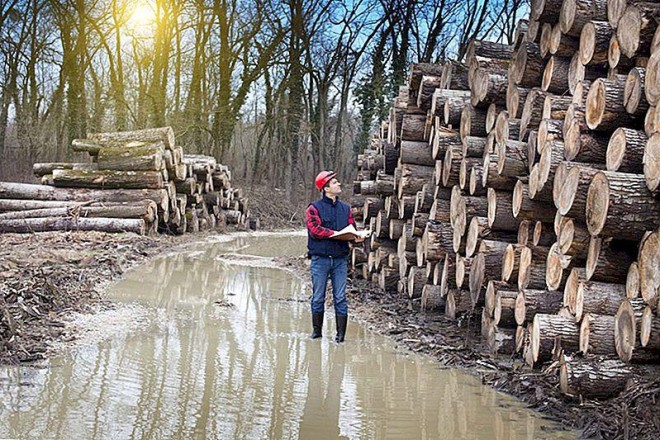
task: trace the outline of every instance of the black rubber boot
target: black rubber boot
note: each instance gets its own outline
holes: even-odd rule
[[[344,342],[347,325],[347,321],[348,317],[346,316],[342,316],[336,315],[336,319],[337,335],[336,334],[335,342],[340,343]]]
[[[310,339],[314,339],[321,338],[322,336],[322,329],[324,317],[324,313],[312,313],[313,332],[312,333],[310,337]]]

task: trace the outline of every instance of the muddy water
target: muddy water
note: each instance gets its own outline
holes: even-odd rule
[[[452,369],[442,369],[430,359],[397,350],[391,342],[350,322],[345,345],[336,345],[328,339],[308,341],[309,312],[304,285],[289,272],[275,268],[270,256],[303,254],[305,245],[304,235],[261,235],[208,246],[192,252],[165,257],[140,267],[111,288],[111,296],[121,305],[117,311],[101,314],[86,323],[88,341],[55,358],[42,368],[5,368],[0,371],[0,438],[41,439],[254,439],[277,438],[325,439],[342,438],[391,439],[515,439],[574,438],[576,434],[553,431],[553,425],[512,398],[482,386],[477,379]],[[335,326],[331,315],[323,330],[329,335]]]

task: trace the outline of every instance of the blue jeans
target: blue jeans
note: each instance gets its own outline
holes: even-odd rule
[[[339,316],[347,316],[348,312],[346,297],[347,257],[338,258],[317,256],[312,256],[311,261],[311,270],[313,289],[311,304],[312,313],[324,313],[325,296],[328,277],[331,279],[332,285],[335,314]]]

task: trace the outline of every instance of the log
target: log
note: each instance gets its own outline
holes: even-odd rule
[[[637,338],[639,325],[645,308],[646,307],[643,301],[639,299],[625,299],[621,304],[615,316],[615,345],[617,354],[622,361],[627,362],[644,363],[657,361],[660,354],[642,347]]]
[[[613,397],[624,391],[631,379],[640,373],[619,360],[605,359],[583,359],[573,358],[560,363],[560,376],[559,381],[561,393],[586,398],[608,398]]]
[[[442,177],[441,182],[444,187],[449,188],[459,184],[460,172],[462,156],[461,150],[457,147],[452,147],[446,151],[442,164]]]
[[[515,319],[518,325],[522,325],[526,322],[532,322],[536,314],[557,314],[563,305],[563,292],[531,289],[520,289],[517,294],[515,306]]]
[[[466,105],[462,110],[460,124],[460,138],[462,142],[467,136],[487,137],[485,120],[486,118],[486,113],[483,109],[478,109],[470,105]]]
[[[468,69],[465,64],[452,60],[448,60],[445,64],[443,72],[443,87],[446,89],[462,91],[469,91],[468,76]]]
[[[162,142],[156,145],[150,144],[139,147],[121,147],[101,148],[98,153],[97,158],[98,170],[105,170],[128,171],[159,171],[164,167]]]
[[[486,129],[489,134],[490,135],[493,130],[495,126],[496,119],[500,110],[498,108],[493,102],[488,107],[486,117]]]
[[[580,37],[579,54],[579,60],[584,65],[592,64],[593,65],[603,65],[608,62],[608,54],[610,42],[613,34],[613,30],[607,21],[599,21],[591,19],[592,21],[587,22],[582,29]]]
[[[656,50],[650,57],[646,70],[646,75],[644,81],[644,90],[646,99],[649,104],[657,107],[660,102],[660,79],[660,50]]]
[[[489,318],[493,318],[496,304],[496,300],[497,296],[501,293],[506,297],[516,297],[516,292],[508,283],[500,281],[494,281],[492,280],[488,282],[485,295],[484,306],[484,310]]]
[[[426,114],[404,113],[401,125],[401,133],[400,137],[401,141],[416,141],[420,142],[428,140],[425,135]]]
[[[436,198],[433,203],[430,210],[428,219],[431,221],[442,222],[449,222],[451,209],[449,200],[441,199]]]
[[[573,218],[583,222],[585,219],[586,200],[589,186],[594,176],[599,170],[583,164],[572,162],[563,162],[562,165],[567,170],[563,178],[563,183],[558,193],[553,193],[553,198],[558,211],[561,215]]]
[[[490,330],[487,334],[486,343],[491,354],[496,355],[498,354],[510,356],[515,352],[516,339],[515,335],[516,329],[497,327],[499,326],[493,324],[490,328]]]
[[[584,26],[592,20],[603,21],[607,19],[607,0],[564,0],[562,3],[559,20],[561,32],[573,36],[579,36]]]
[[[515,178],[521,177],[527,175],[529,167],[527,156],[527,143],[511,140],[506,141],[497,145],[497,171],[499,176]]]
[[[68,203],[68,206],[57,207],[9,212],[0,214],[0,219],[17,219],[40,218],[58,217],[121,218],[127,218],[142,219],[149,224],[153,222],[157,219],[157,207],[154,201],[148,200],[138,202],[130,202],[122,203],[118,202],[110,203],[82,205],[71,205],[70,202],[55,202],[58,203]]]
[[[507,111],[503,110],[497,115],[495,123],[495,140],[497,144],[504,144],[509,140],[518,139],[521,121],[510,117]]]
[[[512,61],[511,78],[516,85],[527,87],[533,87],[539,84],[542,79],[544,64],[540,51],[540,47],[537,43],[525,42],[518,49],[514,54]]]
[[[408,89],[412,91],[416,91],[420,90],[420,87],[423,80],[424,76],[431,76],[440,77],[442,74],[444,69],[442,65],[427,63],[412,63],[410,74],[408,80]]]
[[[530,18],[535,21],[552,23],[558,21],[560,13],[562,1],[558,0],[532,0],[530,3]]]
[[[434,167],[430,167],[421,165],[405,164],[406,163],[400,165],[401,171],[401,178],[397,190],[397,194],[400,199],[407,195],[415,195],[418,191],[422,189],[423,185],[430,181],[435,171]]]
[[[551,225],[540,221],[536,221],[534,226],[532,242],[532,246],[548,246],[552,244],[557,238]]]
[[[644,116],[648,110],[649,104],[646,98],[644,85],[646,73],[646,69],[641,67],[634,67],[629,71],[624,87],[624,106],[627,112],[632,115],[638,117]]]
[[[494,149],[494,136],[489,135],[485,138],[481,137],[469,136],[465,138],[462,142],[462,154],[465,158],[469,157],[474,158],[483,158],[485,152],[492,152]]]
[[[563,141],[563,127],[564,121],[562,120],[543,119],[538,128],[537,140],[536,144],[538,154],[542,153],[545,148],[547,143],[551,141]]]
[[[82,188],[99,189],[158,189],[163,188],[164,184],[161,173],[156,171],[121,171],[101,170],[97,171],[91,170],[53,170],[53,182],[56,187]]]
[[[398,283],[400,279],[399,275],[398,270],[387,267],[383,267],[378,275],[378,284],[385,292],[392,293],[396,291]]]
[[[626,278],[626,298],[638,298],[640,295],[640,280],[639,267],[636,261],[629,266],[628,272]]]
[[[614,316],[590,313],[586,313],[581,321],[580,330],[580,351],[584,354],[615,356],[616,352],[614,333],[615,320]]]
[[[622,301],[626,299],[625,290],[625,285],[621,284],[617,284],[588,281],[584,281],[579,283],[575,304],[575,318],[576,322],[580,322],[585,314],[593,314],[615,316]],[[613,329],[613,321],[612,323],[612,331]],[[614,354],[613,350],[610,354]]]
[[[551,55],[566,58],[571,58],[579,49],[579,38],[563,33],[560,28],[559,24],[555,24],[552,28],[549,45],[549,51]]]
[[[660,318],[653,313],[653,309],[650,307],[646,307],[643,312],[640,324],[640,342],[642,347],[655,351],[660,351]]]
[[[660,265],[660,230],[657,230],[644,237],[639,247],[638,264],[640,288],[641,296],[647,304],[656,304],[660,295],[660,271],[657,270]]]
[[[441,76],[423,75],[421,80],[417,96],[417,107],[424,111],[430,110],[433,96],[436,89],[441,86]],[[443,68],[440,69],[444,70]]]
[[[543,91],[558,94],[563,94],[568,92],[568,74],[571,60],[564,58],[552,56],[545,66],[542,77],[541,87]]]
[[[64,201],[87,202],[91,201],[100,202],[127,202],[138,201],[146,199],[152,200],[158,204],[159,208],[165,210],[169,208],[169,198],[165,190],[142,189],[138,190],[99,190],[64,188],[56,188],[48,186],[17,183],[0,182],[0,199],[40,200],[43,201]],[[27,209],[37,209],[40,207],[35,206]]]
[[[553,243],[549,249],[546,259],[545,285],[548,290],[558,290],[564,287],[570,273],[566,271],[572,262],[574,264],[581,261],[570,256],[561,254],[558,243]]]
[[[565,117],[566,112],[568,108],[572,102],[572,98],[569,96],[563,96],[549,95],[545,97],[543,108],[542,119],[549,119],[563,121]],[[562,126],[563,129],[563,123]]]
[[[550,223],[553,221],[556,214],[554,207],[544,202],[532,200],[528,196],[528,186],[519,180],[514,189],[512,201],[512,214],[518,221],[527,220],[536,220],[541,222]]]
[[[622,54],[618,38],[615,31],[612,36],[610,40],[610,44],[608,50],[608,67],[611,69],[620,69],[622,70],[627,69],[633,65],[633,62],[634,61]]]
[[[548,361],[552,356],[556,343],[560,344],[562,349],[566,352],[571,352],[579,350],[579,328],[575,322],[569,318],[560,315],[544,314],[540,313],[535,315],[532,328],[531,335],[532,356],[534,363]]]
[[[132,142],[142,142],[146,143],[162,141],[167,149],[173,149],[175,146],[175,137],[173,127],[163,127],[159,128],[143,129],[142,130],[115,132],[97,133],[88,133],[86,137],[102,146],[120,146]]]
[[[505,292],[500,290],[498,291],[495,299],[495,303],[493,315],[493,324],[505,328],[515,329],[517,325],[515,321],[515,307],[517,292],[515,291],[511,291]]]
[[[507,88],[506,105],[506,109],[510,115],[512,115],[516,118],[521,118],[524,104],[531,89],[525,87],[521,87],[510,82]]]
[[[548,182],[552,183],[547,185],[551,195],[555,173],[559,165],[562,161],[565,155],[565,147],[563,142],[555,139],[547,141],[546,145],[541,154],[538,166],[538,179],[535,190],[537,192],[545,187]]]
[[[442,296],[446,296],[449,290],[459,288],[456,284],[456,260],[454,256],[447,254],[444,260],[441,271],[439,282],[441,289]]]
[[[643,163],[643,170],[647,188],[651,191],[656,192],[660,186],[660,132],[657,132],[648,139],[644,148]]]
[[[614,131],[621,124],[630,124],[635,127],[635,122],[627,112],[624,105],[624,95],[625,85],[627,77],[623,75],[617,75],[615,79],[608,79],[600,78],[596,79],[590,88],[587,95],[585,116],[587,125],[591,130],[606,131]]]
[[[433,150],[431,145],[427,142],[419,142],[402,140],[400,148],[400,157],[401,163],[420,165],[430,167],[435,166],[435,160],[432,154]]]
[[[512,199],[512,194],[500,191],[496,191],[492,188],[488,188],[487,204],[488,225],[493,229],[513,232],[517,232],[520,221],[513,216]]]
[[[565,121],[564,126],[567,130],[564,136],[564,158],[570,161],[592,163],[605,163],[606,161],[608,138],[604,134],[591,133],[588,128],[582,128],[577,120],[573,119],[568,124],[568,128]],[[571,120],[572,107],[568,110],[566,118]]]
[[[445,306],[446,302],[446,297],[441,294],[441,290],[440,286],[431,284],[425,284],[422,290],[421,301],[421,309],[424,311],[444,311]]]
[[[610,240],[605,241],[599,237],[592,237],[589,244],[588,255],[586,263],[586,270],[587,280],[590,280],[615,283],[624,283],[627,276],[627,271],[629,266],[634,260],[625,247],[617,246]]]
[[[70,163],[66,162],[62,163],[58,162],[59,163],[35,163],[33,166],[33,174],[38,177],[41,177],[47,175],[52,175],[53,171],[57,169],[64,169],[87,170],[98,170],[98,164],[94,163]]]
[[[423,260],[436,262],[444,258],[445,254],[453,252],[453,229],[446,223],[441,223],[427,222],[422,238],[422,252],[424,257]],[[420,258],[418,251],[418,265],[421,265]],[[420,248],[420,244],[418,242],[418,249]]]
[[[465,91],[463,95],[450,97],[445,100],[442,109],[443,123],[449,127],[460,127],[461,116],[463,108],[467,105],[471,105],[471,94],[469,91]]]
[[[473,83],[471,99],[472,106],[476,106],[480,104],[485,105],[491,104],[502,105],[506,105],[506,92],[508,84],[508,79],[505,71],[500,74],[491,72],[480,68],[475,73]]]
[[[590,240],[590,235],[585,225],[576,222],[572,219],[566,217],[562,222],[559,236],[557,237],[557,241],[560,253],[586,262]]]
[[[563,301],[565,306],[571,314],[575,315],[575,309],[577,294],[580,282],[586,281],[586,270],[583,268],[578,268],[574,267],[571,270],[564,289]]]
[[[643,131],[630,129],[623,127],[618,127],[610,138],[607,149],[606,158],[606,166],[608,171],[615,171],[639,174],[643,173],[643,163],[644,151],[648,138]]]
[[[465,275],[470,273],[472,264],[474,257],[463,257],[458,254],[457,253],[456,258],[455,268],[456,266],[455,277],[456,285],[457,289],[463,289],[465,280]]]
[[[600,235],[615,237],[619,239],[639,240],[647,230],[657,228],[660,224],[660,206],[647,187],[644,176],[606,171],[600,171],[593,178],[588,191],[586,205],[586,223],[590,233],[595,236]]]
[[[529,131],[537,129],[542,119],[544,103],[548,93],[539,88],[533,88],[526,98],[521,117],[520,133],[519,140],[525,140]]]
[[[650,137],[655,133],[660,131],[660,111],[656,111],[656,107],[650,106],[646,114],[644,122],[644,130],[646,134]]]
[[[655,32],[658,26],[657,20],[660,15],[660,4],[649,2],[640,2],[636,4],[629,4],[624,11],[619,20],[617,31],[617,37],[622,53],[629,58],[633,58],[636,53],[648,53]]]
[[[471,305],[469,292],[458,289],[453,289],[448,292],[445,309],[445,315],[448,319],[455,320],[466,313],[472,310],[472,305]]]
[[[472,305],[476,306],[484,296],[483,287],[485,280],[497,279],[501,275],[503,257],[508,243],[489,240],[482,240],[478,252],[470,269],[469,282],[469,288]]]
[[[499,155],[496,153],[485,153],[483,159],[483,165],[480,167],[481,175],[480,187],[484,189],[495,189],[505,191],[512,191],[517,181],[517,177],[502,175],[498,174],[498,167],[500,163]],[[512,166],[516,166],[520,170],[520,161],[514,158],[511,162]],[[513,173],[510,168],[508,172],[509,174]],[[504,168],[506,165],[506,160],[503,166]]]
[[[508,231],[499,231],[491,229],[488,225],[488,219],[485,217],[479,216],[475,216],[471,218],[467,234],[465,246],[465,257],[472,257],[481,243],[481,240],[485,239],[508,242],[514,241],[516,237],[516,234]]]
[[[408,297],[411,299],[421,298],[423,289],[425,284],[427,280],[425,268],[419,267],[411,267],[409,273],[407,281],[407,289]]]
[[[54,231],[98,231],[111,233],[128,232],[132,232],[141,235],[145,235],[149,229],[143,219],[125,218],[96,218],[74,217],[49,217],[45,218],[12,219],[0,220],[0,233],[28,233]]]
[[[462,139],[456,131],[440,128],[434,132],[432,155],[434,159],[439,160],[443,159],[446,151],[452,148],[457,148],[462,145]]]
[[[521,289],[544,289],[546,286],[546,263],[548,252],[548,248],[538,247],[525,247],[521,252],[518,277],[518,287]]]

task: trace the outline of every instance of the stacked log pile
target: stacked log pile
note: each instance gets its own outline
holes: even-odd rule
[[[224,229],[227,224],[238,224],[258,228],[258,219],[250,218],[247,198],[243,197],[242,190],[231,187],[231,172],[228,167],[217,163],[214,157],[199,155],[184,155],[183,148],[176,145],[172,127],[164,127],[137,131],[89,134],[86,139],[77,139],[72,142],[73,151],[88,153],[92,161],[83,163],[36,163],[33,167],[34,175],[41,180],[42,185],[0,182],[0,232],[14,232],[19,233],[64,230],[94,230],[108,232],[133,232],[141,235],[158,232],[179,234],[203,230]]]
[[[483,41],[471,41],[464,63],[450,62],[443,65],[413,65],[407,86],[401,87],[388,117],[358,162],[357,204],[353,213],[375,232],[364,246],[353,250],[354,273],[420,302],[422,310],[443,312],[450,320],[471,314],[481,317],[482,334],[491,353],[522,357],[531,367],[558,360],[561,390],[566,394],[602,398],[619,393],[634,374],[659,374],[660,342],[660,110],[660,3],[593,0],[532,0],[530,21],[521,21],[513,46]]]

